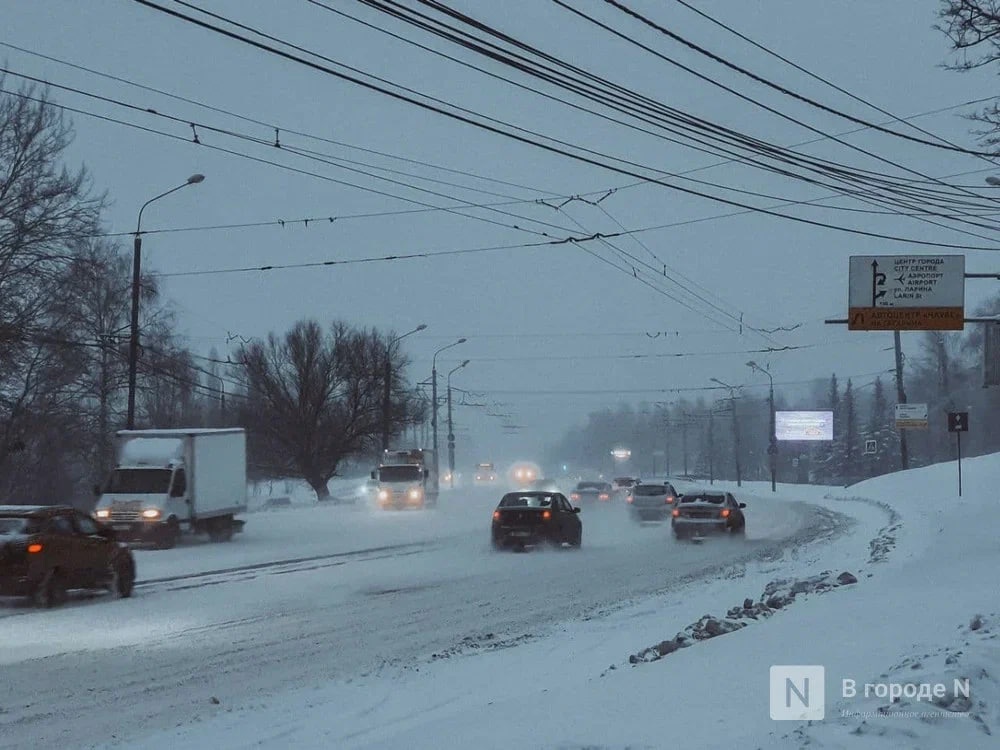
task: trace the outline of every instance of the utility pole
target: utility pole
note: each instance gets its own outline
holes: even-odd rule
[[[708,439],[709,455],[708,460],[710,484],[714,484],[714,405],[710,405],[709,412]]]
[[[389,448],[391,429],[391,398],[392,368],[391,355],[393,346],[399,341],[408,336],[426,329],[426,324],[420,324],[414,329],[402,335],[388,339],[386,345],[383,377],[384,381],[384,387],[382,407],[382,450],[386,452]]]
[[[734,453],[737,482],[737,486],[741,488],[741,471],[740,454],[741,450],[740,439],[740,435],[737,410],[737,400],[734,395],[731,399],[733,422],[732,422],[734,438]]]
[[[442,351],[466,342],[467,338],[463,337],[456,341],[437,350],[432,357],[432,430],[434,470],[435,478],[439,477],[440,466],[438,442],[438,403],[437,380],[436,358]]]
[[[740,438],[736,400],[736,393],[737,387],[729,385],[715,378],[711,378],[710,380],[729,390],[732,409],[732,421],[734,445],[734,457],[738,487],[741,487]]]
[[[895,367],[896,373],[897,403],[902,404],[907,403],[906,395],[903,383],[903,356],[901,346],[901,335],[899,330],[894,330]],[[908,449],[905,429],[896,430],[899,433],[901,468],[906,471],[909,467]]]
[[[688,477],[688,455],[687,440],[688,414],[685,410],[682,414],[682,442],[683,464],[684,477]]]
[[[454,368],[448,373],[447,380],[447,405],[448,433],[447,438],[448,442],[449,464],[449,487],[454,488],[455,456],[455,438],[452,417],[452,394],[451,377],[453,373],[469,364],[470,360],[466,359],[461,364]]]

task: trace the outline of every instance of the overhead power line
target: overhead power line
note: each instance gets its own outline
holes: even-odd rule
[[[934,243],[907,238],[897,237],[831,224],[755,206],[667,182],[615,164],[607,164],[585,155],[568,151],[547,143],[542,143],[517,133],[509,132],[498,127],[417,99],[410,95],[391,90],[382,85],[372,83],[244,36],[201,20],[161,6],[148,0],[132,0],[135,2],[184,21],[249,45],[266,52],[298,63],[337,78],[455,120],[555,154],[562,155],[580,162],[637,178],[677,191],[729,205],[796,222],[851,233],[913,244],[960,249],[972,249],[995,250],[996,247],[964,246],[947,243]]]
[[[456,30],[440,21],[432,21],[430,17],[425,14],[421,14],[409,8],[405,8],[398,3],[387,0],[358,0],[363,4],[374,8],[390,15],[395,18],[405,21],[431,33],[436,34],[455,43],[473,50],[490,58],[498,60],[526,72],[563,87],[567,87],[566,82],[569,79],[564,76],[557,80],[550,75],[544,74],[540,74],[537,69],[530,67],[531,61],[522,56],[517,56],[516,59],[503,56],[513,54],[495,45],[481,46],[487,44],[470,34]],[[641,100],[647,107],[651,106],[658,111],[672,113],[673,118],[683,114],[679,111],[665,106],[615,84],[612,84],[604,79],[597,76],[575,66],[570,65],[562,61],[514,39],[493,29],[462,14],[452,10],[442,3],[422,0],[422,4],[431,6],[437,9],[441,12],[452,17],[459,19],[479,30],[482,30],[498,38],[507,43],[529,52],[540,57],[549,62],[569,70],[573,73],[594,81],[599,83],[603,86],[607,86],[616,91]],[[771,152],[772,157],[776,151],[781,151],[780,147],[776,147],[754,139],[749,139],[737,133],[713,126],[715,131],[728,133],[730,136],[737,137],[744,140],[749,144],[757,144],[751,148],[758,149],[767,147]],[[888,161],[883,158],[852,145],[845,142],[839,141],[836,137],[818,130],[793,118],[789,118],[798,124],[822,135],[826,138],[837,140],[850,148],[860,151],[883,161]],[[753,160],[748,160],[744,157],[738,157],[736,160],[774,171],[801,179],[817,184],[814,179],[807,179],[800,175],[794,175],[783,170],[776,170],[761,163]],[[595,98],[584,91],[578,86],[568,86],[571,90],[595,101],[598,101],[615,109],[625,112],[625,110],[611,103],[605,98]],[[676,61],[670,60],[692,74],[700,76],[712,84],[721,86],[723,85],[714,80],[704,77],[696,71],[678,63]],[[341,11],[336,10],[317,0],[307,0],[312,4],[342,15],[346,15]],[[701,122],[703,125],[708,123],[683,115],[688,125]],[[435,54],[443,54],[435,50],[418,44],[416,45]],[[480,68],[474,68],[492,77],[499,77],[494,74]],[[700,150],[704,150],[698,145],[693,145],[689,143],[683,145]],[[444,55],[450,59],[464,65],[470,65],[463,61]],[[514,81],[500,77],[503,80],[514,85],[524,87]],[[612,157],[627,164],[635,166],[633,162],[621,159],[617,157]],[[555,98],[562,103],[579,108],[566,100]],[[866,173],[870,176],[874,176],[879,180],[884,182],[881,175],[875,175],[875,173]],[[615,122],[632,127],[629,123],[624,122],[610,118]],[[723,86],[726,90],[740,96],[744,96],[727,87]],[[237,25],[260,34],[262,33],[240,24]],[[410,40],[391,34],[412,44],[416,44]],[[310,54],[314,55],[323,59],[329,59],[310,51]],[[639,115],[639,118],[646,122],[653,122],[645,118]],[[907,169],[901,165],[897,165],[893,162],[888,162],[905,170]],[[751,101],[759,106],[766,106],[748,98]],[[602,117],[604,116],[589,110],[584,110]],[[781,116],[788,117],[784,114],[770,109]],[[532,91],[552,98],[551,95]],[[565,144],[557,139],[551,139],[558,143]],[[928,219],[917,216],[923,221],[929,221]],[[590,153],[596,153],[587,149],[581,149]],[[972,222],[978,226],[984,226],[977,222]],[[214,17],[221,18],[215,14],[208,14]],[[930,212],[933,215],[944,216],[941,214],[937,214]],[[187,3],[183,3],[189,7],[194,7]],[[634,40],[628,39],[629,42],[635,43]],[[944,217],[956,220],[955,217]],[[267,35],[263,35],[268,38],[274,38]],[[531,132],[525,130],[518,128],[524,132]],[[704,139],[699,139],[699,145]],[[441,27],[450,31],[443,31]],[[800,161],[803,157],[797,157]],[[649,50],[657,54],[654,50]],[[929,222],[935,224],[939,222]],[[288,44],[286,41],[281,43]],[[993,229],[992,224],[989,228]],[[634,115],[634,112],[628,112]],[[912,172],[915,170],[907,170]],[[676,177],[677,175],[669,175]]]
[[[979,157],[996,157],[996,154],[966,148],[945,142],[937,142],[902,133],[854,116],[787,88],[736,64],[721,56],[681,36],[617,0],[603,0],[606,4],[615,8],[636,20],[690,49],[724,66],[776,91],[820,110],[879,132],[926,146]],[[561,0],[551,0],[557,4],[574,12],[579,12],[568,6]]]

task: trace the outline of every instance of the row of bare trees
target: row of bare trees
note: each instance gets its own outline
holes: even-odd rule
[[[113,434],[124,426],[127,390],[131,265],[119,246],[102,237],[101,215],[106,203],[85,168],[69,169],[66,156],[74,134],[70,124],[43,91],[29,88],[0,96],[0,502],[89,502],[88,488],[106,472],[113,460]],[[285,334],[247,342],[223,361],[216,353],[204,358],[188,350],[174,333],[174,317],[151,276],[141,279],[141,342],[137,390],[137,427],[247,426],[251,464],[256,476],[304,478],[322,499],[328,497],[327,483],[347,459],[374,451],[387,419],[393,434],[423,419],[423,412],[404,378],[405,360],[394,337],[336,322],[326,328],[314,321],[301,321]]]

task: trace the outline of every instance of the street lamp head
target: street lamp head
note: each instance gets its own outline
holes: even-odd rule
[[[984,179],[986,183],[992,186],[1000,186],[1000,178],[993,176],[989,176]]]
[[[205,176],[201,174],[194,174],[187,179],[187,184],[195,184],[200,183],[205,180]]]
[[[467,358],[466,360],[464,360],[460,366],[460,367],[464,367],[468,365],[470,362],[469,358],[468,360]]]
[[[428,325],[424,324],[419,324],[415,330],[416,331],[422,331],[426,329]]]
[[[754,361],[751,360],[746,363],[747,366],[753,369],[760,369],[758,364]]]
[[[467,339],[463,337],[457,340],[456,344],[466,343]]]

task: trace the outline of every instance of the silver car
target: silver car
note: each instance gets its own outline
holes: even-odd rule
[[[626,503],[632,518],[638,522],[662,522],[669,519],[677,498],[677,493],[674,487],[668,483],[639,483],[632,487],[626,498]]]

